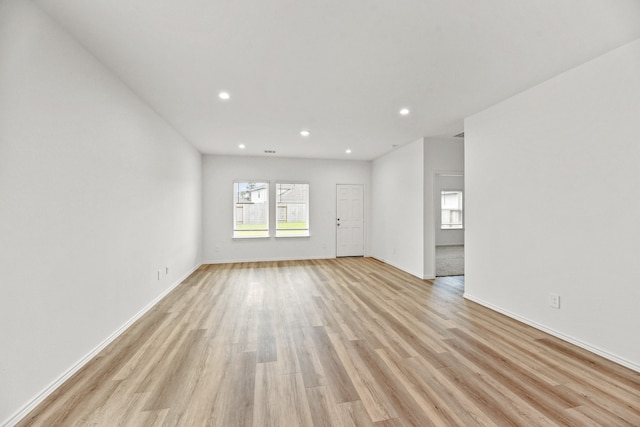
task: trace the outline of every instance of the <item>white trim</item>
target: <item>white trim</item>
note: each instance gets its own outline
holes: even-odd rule
[[[481,299],[475,297],[465,292],[463,295],[464,298],[523,323],[572,344],[577,346],[597,355],[635,371],[640,373],[640,364],[635,363],[608,352],[604,350],[575,338],[567,335],[543,325],[531,320],[496,306]]]
[[[368,225],[366,221],[366,211],[365,207],[367,202],[365,190],[366,188],[364,183],[357,184],[335,183],[335,192],[334,197],[335,203],[334,218],[338,221],[338,190],[339,186],[358,186],[362,187],[362,254],[356,254],[340,255],[338,256],[339,249],[338,225],[335,226],[335,241],[336,257],[349,257],[353,256],[357,257],[361,256],[363,257],[367,256],[367,235],[366,231]]]
[[[423,246],[424,267],[426,271],[433,272],[433,276],[428,279],[435,279],[436,275],[436,248],[437,246],[436,241],[439,228],[441,213],[441,195],[436,193],[436,189],[439,176],[460,176],[465,177],[465,170],[445,170],[437,169],[432,171],[431,184],[432,199],[433,207],[432,205],[433,222],[431,232],[426,234],[424,239]],[[456,231],[462,231],[466,237],[466,231],[464,227],[464,215],[463,218],[463,229],[452,229]],[[463,190],[465,193],[464,197],[466,200],[466,187],[463,182]],[[424,223],[425,231],[430,224]],[[432,257],[426,255],[432,251]],[[427,245],[430,245],[430,250],[427,250]],[[464,199],[463,201],[463,210],[464,208]],[[463,246],[464,244],[464,236],[463,238]]]
[[[370,256],[373,258],[379,261],[392,266],[398,269],[414,276],[422,280],[434,280],[436,276],[426,276],[419,274],[415,273],[400,266],[395,264],[395,263],[389,261],[375,256]]]
[[[203,261],[203,265],[206,264],[220,264],[237,263],[260,262],[288,261],[302,261],[307,260],[330,259],[334,259],[337,257],[328,255],[330,256],[315,256],[311,257],[307,256],[303,257],[285,257],[263,258],[254,258],[232,259],[215,259],[207,260]],[[302,237],[309,237],[307,236],[299,236]]]
[[[190,275],[198,269],[202,264],[198,264],[184,275],[147,305],[101,343],[68,369],[68,370],[46,387],[37,395],[28,402],[12,416],[2,423],[2,427],[12,427],[19,422],[25,417],[38,405],[66,381],[83,367],[131,326],[181,283]]]

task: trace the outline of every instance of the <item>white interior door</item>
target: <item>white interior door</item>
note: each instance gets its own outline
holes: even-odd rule
[[[353,185],[337,184],[337,191],[337,257],[354,256],[364,256],[364,235],[363,218],[364,214],[363,193],[363,185]]]

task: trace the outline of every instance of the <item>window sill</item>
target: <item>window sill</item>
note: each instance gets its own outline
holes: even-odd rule
[[[310,234],[302,234],[300,235],[277,235],[274,237],[279,238],[306,238],[310,237]]]
[[[232,236],[232,239],[236,239],[240,240],[247,239],[267,239],[271,236],[267,235],[264,235],[266,236]]]

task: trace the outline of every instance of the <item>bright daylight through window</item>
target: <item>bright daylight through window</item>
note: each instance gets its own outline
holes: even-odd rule
[[[234,182],[234,232],[233,237],[240,238],[265,237],[269,237],[269,183],[263,182]]]
[[[441,193],[441,229],[463,229],[463,195],[462,191],[453,191],[443,190]]]
[[[309,236],[309,184],[276,183],[276,237],[295,236]]]

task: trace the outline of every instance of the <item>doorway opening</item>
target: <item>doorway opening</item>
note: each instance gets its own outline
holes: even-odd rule
[[[435,237],[435,277],[464,276],[464,231],[465,227],[464,218],[464,174],[436,174],[435,187],[436,224]]]

